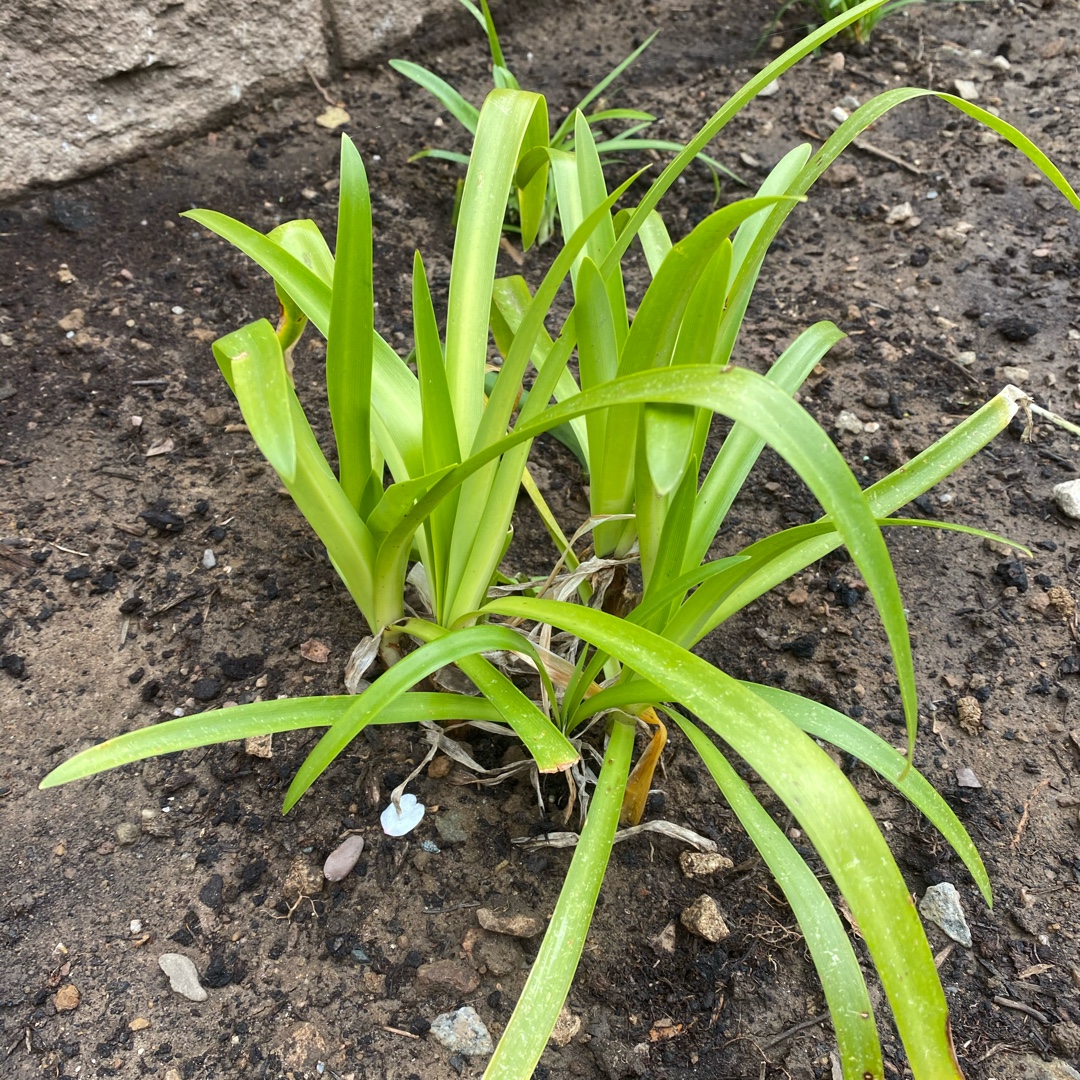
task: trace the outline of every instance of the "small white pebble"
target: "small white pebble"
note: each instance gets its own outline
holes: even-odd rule
[[[140,920],[136,919],[130,922],[129,929],[132,934],[139,934],[142,930],[142,924]]]
[[[206,569],[213,569],[217,564],[217,560],[214,551],[208,548],[204,550],[202,558],[202,566]]]
[[[180,315],[184,314],[185,309],[181,306],[177,305],[171,308],[171,312],[175,315]]]
[[[171,715],[175,718],[179,718],[185,716],[185,710],[179,707],[174,709],[173,708]]]

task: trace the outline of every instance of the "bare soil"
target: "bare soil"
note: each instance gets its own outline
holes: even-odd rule
[[[484,789],[425,774],[412,787],[432,811],[407,841],[384,838],[377,814],[425,748],[417,731],[384,729],[359,739],[288,818],[279,814],[284,788],[315,736],[276,736],[268,760],[233,744],[154,760],[43,794],[36,785],[51,766],[94,741],[174,714],[279,695],[341,692],[343,665],[365,628],[316,541],[252,446],[210,353],[209,340],[274,308],[273,290],[253,266],[177,213],[194,205],[221,209],[262,229],[307,214],[333,235],[337,137],[313,123],[326,104],[314,87],[207,136],[0,210],[0,586],[0,1075],[7,1077],[478,1077],[485,1062],[451,1055],[426,1032],[436,1014],[471,1003],[497,1038],[539,945],[478,930],[476,907],[549,916],[570,854],[525,851],[510,840],[549,827],[526,783]],[[969,1078],[1069,1077],[1080,1053],[1078,774],[1077,524],[1055,509],[1051,487],[1080,474],[1080,440],[1039,422],[1026,443],[1012,430],[906,513],[999,531],[1032,548],[1030,559],[956,533],[892,529],[889,537],[913,629],[923,712],[917,763],[958,812],[988,863],[996,896],[991,911],[939,836],[863,767],[843,763],[885,829],[913,894],[946,880],[958,887],[975,942],[969,951],[928,928],[952,1009],[955,1046]],[[880,478],[1012,381],[1069,418],[1080,413],[1077,216],[1020,155],[938,101],[916,101],[882,120],[797,210],[771,252],[737,359],[761,370],[810,322],[829,317],[851,335],[810,378],[801,400],[836,437],[862,481]],[[687,746],[675,737],[649,811],[717,839],[736,867],[704,884],[683,878],[671,840],[638,838],[617,846],[569,1005],[582,1026],[564,1047],[545,1052],[538,1077],[837,1077],[834,1039],[803,940],[777,888]],[[1074,3],[987,3],[913,8],[882,24],[870,47],[808,61],[729,125],[713,152],[752,182],[796,142],[826,133],[831,110],[889,87],[976,81],[981,101],[1026,129],[1075,181],[1080,13]],[[652,28],[663,33],[606,101],[658,113],[669,137],[687,137],[772,52],[752,53],[772,5],[618,1],[604,6],[568,3],[500,12],[509,59],[524,84],[546,91],[557,117]],[[847,712],[902,746],[901,710],[883,636],[850,564],[838,553],[758,602],[706,642],[702,652],[736,676],[783,685]],[[449,118],[386,67],[341,75],[328,92],[346,104],[374,189],[379,330],[407,350],[411,252],[419,246],[438,289],[446,289],[455,169],[405,159],[424,144],[464,147]],[[716,554],[816,513],[811,500],[777,459],[765,456],[736,506]],[[486,52],[464,14],[447,37],[418,39],[410,53],[481,97]],[[713,946],[678,929],[672,952],[657,937],[704,888],[719,902],[732,934]],[[579,473],[557,443],[536,450],[549,493],[570,513],[585,514]],[[666,203],[672,231],[684,232],[713,208],[713,185],[694,169]],[[210,997],[200,1005],[171,993],[156,957],[172,950],[194,959]],[[348,879],[322,887],[316,871],[346,830],[360,830],[368,848]],[[313,342],[298,349],[299,385],[314,401],[323,354]],[[523,506],[521,566],[550,559]],[[881,1007],[889,1076],[907,1076],[905,1057]],[[471,750],[483,764],[500,761],[508,746],[474,733]],[[975,698],[980,715],[959,725],[958,699]],[[311,640],[329,647],[325,664],[300,654]],[[543,792],[553,817],[566,791],[553,783]],[[523,272],[535,276],[548,254],[526,255]]]

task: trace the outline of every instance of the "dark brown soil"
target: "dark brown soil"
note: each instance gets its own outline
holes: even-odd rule
[[[523,851],[510,840],[546,828],[528,784],[481,788],[423,776],[412,787],[433,812],[406,842],[382,837],[377,813],[425,748],[419,733],[385,728],[359,739],[287,819],[279,814],[284,789],[314,737],[274,737],[272,759],[251,757],[235,744],[164,758],[42,794],[36,783],[59,760],[109,734],[228,701],[340,691],[344,662],[365,629],[316,541],[250,443],[208,348],[211,338],[275,309],[271,286],[250,263],[177,213],[194,205],[221,209],[263,229],[300,214],[332,226],[337,137],[312,123],[326,105],[314,89],[195,141],[0,211],[0,533],[0,723],[0,1075],[7,1077],[478,1077],[484,1061],[454,1058],[425,1032],[437,1012],[472,1003],[496,1037],[507,1020],[538,944],[477,931],[476,906],[550,915],[569,853]],[[1040,423],[1027,443],[1011,431],[908,512],[998,531],[1032,547],[1030,560],[953,533],[892,530],[889,536],[915,637],[923,720],[917,762],[965,821],[989,866],[997,901],[989,912],[957,859],[918,815],[860,766],[850,774],[882,823],[913,893],[947,880],[959,888],[975,942],[967,951],[929,928],[969,1078],[1063,1076],[1078,1057],[1080,724],[1074,705],[1080,660],[1066,599],[1077,594],[1077,525],[1054,509],[1051,487],[1080,473],[1080,440]],[[797,212],[771,252],[737,358],[759,369],[812,320],[831,318],[852,336],[810,379],[801,400],[835,435],[862,481],[880,478],[1012,380],[1067,417],[1080,412],[1077,216],[1019,155],[939,102],[917,101],[883,120],[866,138],[891,158],[855,150]],[[583,1026],[566,1047],[546,1051],[538,1076],[837,1077],[832,1033],[803,942],[778,890],[688,748],[675,738],[649,812],[715,837],[737,868],[707,883],[733,931],[716,947],[678,931],[673,954],[654,940],[703,889],[681,875],[673,842],[638,838],[617,847],[569,1006]],[[826,122],[841,101],[905,83],[951,89],[954,78],[978,79],[981,101],[1027,129],[1076,181],[1078,12],[1073,4],[994,3],[908,9],[837,70],[826,56],[806,63],[732,123],[713,152],[751,178]],[[664,33],[608,100],[658,113],[669,136],[687,137],[761,61],[750,53],[772,6],[661,2],[504,12],[505,46],[522,82],[548,93],[556,116],[654,27]],[[851,567],[838,553],[760,601],[707,642],[703,652],[734,675],[784,685],[852,714],[900,746],[900,710],[883,637]],[[410,344],[408,269],[418,245],[436,284],[446,286],[455,170],[405,159],[422,144],[463,145],[422,94],[382,67],[338,80],[375,192],[378,327],[396,347]],[[816,511],[790,473],[766,455],[721,538],[724,552]],[[452,40],[417,41],[411,54],[481,96],[484,44],[463,16]],[[369,845],[355,873],[290,908],[285,879],[321,861],[345,830],[360,829]],[[666,205],[673,232],[685,231],[713,207],[709,178],[693,170]],[[172,994],[156,960],[165,950],[192,956],[211,996],[198,1005]],[[573,510],[586,506],[572,461],[550,442],[537,448],[549,488]],[[297,352],[302,390],[319,389],[321,351],[309,344]],[[456,984],[430,986],[417,972],[432,961],[453,961]],[[903,1052],[884,1019],[888,1075],[906,1075]],[[489,765],[508,747],[473,733],[473,754]],[[982,722],[959,727],[956,701],[977,698]],[[302,658],[299,646],[313,639],[330,647],[325,665]],[[888,224],[889,210],[907,201],[920,223]],[[837,429],[842,409],[863,421],[861,435]],[[982,788],[958,787],[962,768],[972,769]],[[554,784],[544,792],[553,813],[566,791]]]

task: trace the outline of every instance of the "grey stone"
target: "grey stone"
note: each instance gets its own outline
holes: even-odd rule
[[[1080,519],[1080,478],[1055,485],[1052,492],[1054,500],[1063,513],[1070,518]]]
[[[955,941],[968,948],[972,947],[972,937],[961,906],[959,895],[954,885],[946,882],[929,887],[919,903],[919,910],[923,917],[936,925]]]
[[[176,953],[164,953],[159,956],[158,962],[161,969],[169,977],[171,989],[177,993],[192,1001],[203,1001],[207,999],[207,992],[201,985],[196,967],[193,961],[185,955]]]
[[[467,843],[471,834],[471,825],[475,822],[472,816],[468,811],[458,808],[452,808],[436,815],[435,823],[439,836],[445,845]]]
[[[445,1047],[451,1051],[468,1056],[479,1056],[492,1054],[494,1048],[490,1034],[477,1012],[470,1006],[465,1006],[452,1012],[441,1014],[432,1021],[430,1030],[432,1035]]]
[[[343,66],[354,66],[385,55],[424,23],[459,11],[454,0],[275,0],[236,0],[228,5],[205,0],[85,0],[58,5],[37,0],[9,0],[0,6],[0,115],[5,116],[5,152],[0,157],[0,201],[37,186],[57,184],[211,128],[229,114],[248,111],[287,91],[310,85],[310,76],[328,79],[331,41],[335,42]],[[64,204],[56,209],[56,223],[67,230],[83,228],[83,218]],[[313,92],[312,119],[322,107]]]
[[[141,826],[130,822],[122,822],[115,827],[115,833],[118,841],[123,845],[131,845],[139,840],[141,833]]]
[[[329,0],[339,63],[347,67],[360,65],[374,55],[386,52],[421,29],[425,22],[449,12],[460,10],[454,0],[395,0],[387,0],[374,4],[369,0]],[[469,32],[475,29],[479,35],[479,41],[483,41],[482,31],[474,23]]]
[[[1008,1064],[1005,1068],[995,1067],[995,1075],[1005,1080],[1080,1080],[1080,1073],[1060,1058],[1044,1061],[1038,1055],[1029,1054],[1007,1058]]]

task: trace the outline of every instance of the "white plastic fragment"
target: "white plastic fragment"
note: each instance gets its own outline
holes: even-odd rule
[[[339,881],[344,879],[355,867],[364,848],[364,841],[362,836],[355,834],[349,836],[331,852],[325,861],[323,868],[323,876],[330,881]]]
[[[402,836],[413,830],[421,821],[425,812],[425,806],[417,801],[417,797],[409,792],[400,797],[400,806],[396,806],[393,801],[385,808],[380,817],[380,822],[385,833],[390,836]]]

